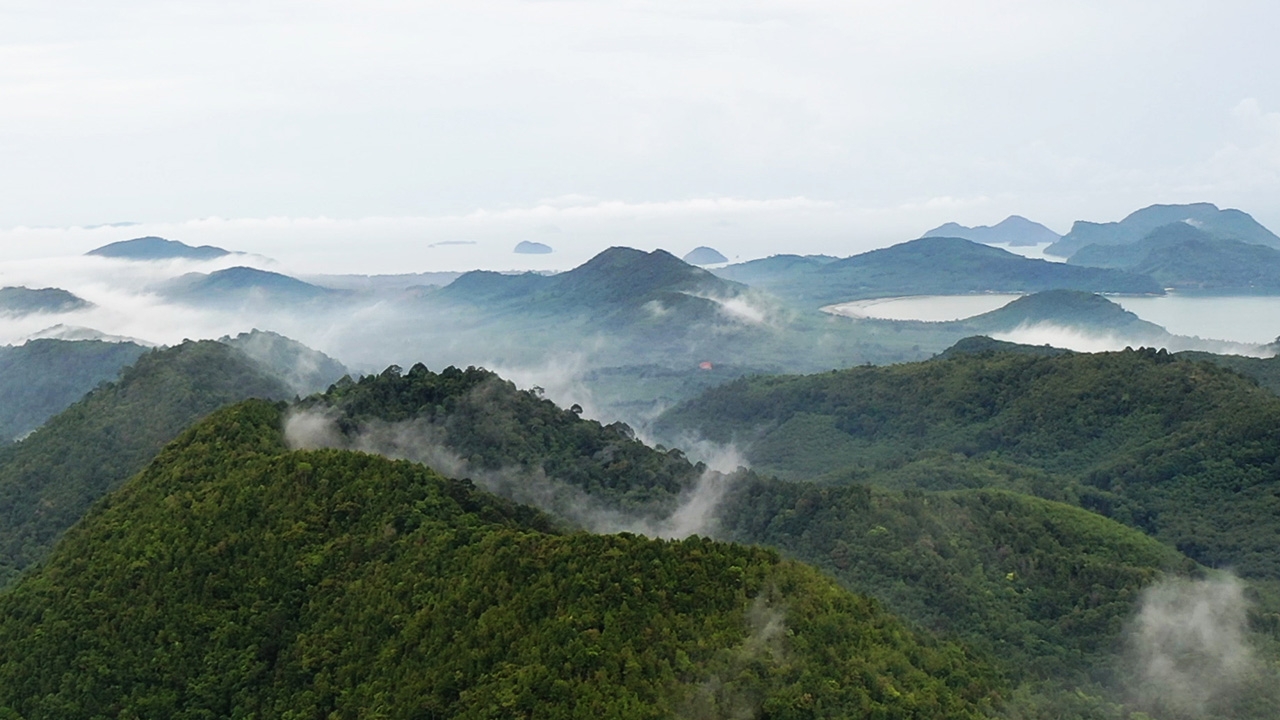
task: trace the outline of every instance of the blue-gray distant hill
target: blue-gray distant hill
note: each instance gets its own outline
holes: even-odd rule
[[[926,232],[922,237],[956,237],[986,244],[1006,244],[1010,246],[1031,246],[1057,242],[1061,236],[1045,226],[1018,215],[1012,215],[995,225],[970,227],[950,222]]]
[[[730,266],[721,273],[727,277],[742,277],[750,273],[754,285],[806,306],[817,306],[852,300],[895,296],[963,294],[993,292],[1037,292],[1054,288],[1094,292],[1136,294],[1163,294],[1161,286],[1149,277],[1112,269],[1088,268],[1027,258],[1004,250],[959,238],[936,238],[931,236],[835,261],[799,258],[775,259],[770,268]]]
[[[698,266],[724,263],[728,262],[728,258],[714,248],[704,246],[700,246],[687,253],[683,258],[684,262]]]
[[[213,246],[191,246],[184,243],[153,236],[148,236],[112,243],[89,251],[85,255],[144,261],[151,260],[185,259],[194,260],[210,260],[224,257],[233,253],[224,249]]]
[[[530,273],[512,275],[486,271],[475,271],[464,274],[440,292],[440,296],[454,301],[529,314],[557,314],[603,316],[625,315],[632,319],[644,315],[661,316],[675,313],[687,320],[717,315],[719,304],[708,297],[720,299],[735,297],[747,291],[745,286],[724,279],[684,262],[662,249],[649,252],[613,246],[577,268],[553,276]]]
[[[34,289],[23,287],[0,287],[0,315],[13,316],[24,316],[39,313],[61,313],[90,308],[92,304],[68,291],[57,288],[48,288]]]
[[[1280,294],[1280,249],[1215,236],[1184,222],[1177,222],[1159,227],[1137,242],[1118,246],[1095,244],[1086,246],[1072,255],[1068,262],[1074,265],[1115,268],[1148,275],[1165,287],[1185,292],[1202,292],[1232,294]]]
[[[741,263],[737,263],[713,270],[714,274],[720,277],[749,285],[765,287],[781,279],[791,276],[799,275],[840,259],[834,256],[822,255],[808,255],[780,254]]]
[[[956,323],[975,332],[990,333],[1011,331],[1021,327],[1047,324],[1088,333],[1116,333],[1130,339],[1133,344],[1150,344],[1169,340],[1170,335],[1162,326],[1144,320],[1104,297],[1091,293],[1069,290],[1050,290],[1025,296],[995,310]]]
[[[159,289],[167,298],[187,304],[200,305],[213,305],[242,304],[247,302],[264,303],[299,304],[337,300],[347,297],[348,293],[324,288],[278,273],[248,267],[239,266],[210,273],[189,273],[167,282]]]
[[[1216,238],[1234,240],[1246,243],[1280,248],[1280,238],[1259,223],[1247,213],[1236,209],[1220,209],[1209,202],[1177,205],[1155,205],[1136,211],[1118,222],[1100,223],[1077,221],[1068,234],[1045,250],[1047,254],[1069,258],[1087,245],[1124,245],[1139,242],[1157,228],[1179,222],[1190,224]]]

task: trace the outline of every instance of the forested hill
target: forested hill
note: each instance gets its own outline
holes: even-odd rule
[[[114,382],[102,385],[19,442],[0,449],[0,585],[46,553],[62,532],[76,522],[91,504],[141,469],[160,449],[194,421],[225,404],[252,397],[292,398],[292,391],[239,351],[215,341],[200,341],[145,353]]]
[[[960,354],[927,362],[887,367],[863,367],[817,375],[744,379],[712,390],[661,417],[658,430],[669,434],[693,432],[714,441],[739,443],[756,469],[794,478],[819,477],[881,483],[888,474],[935,454],[1010,464],[1004,485],[1075,503],[1164,539],[1203,564],[1234,567],[1252,577],[1280,578],[1274,539],[1280,532],[1280,399],[1238,374],[1204,363],[1180,360],[1161,351],[1140,351],[1036,357],[1023,354]],[[919,480],[945,490],[947,477],[924,474]]]
[[[64,539],[47,563],[0,597],[0,716],[37,720],[72,717],[422,717],[635,718],[759,716],[781,718],[978,718],[997,687],[989,670],[957,646],[921,638],[870,601],[850,594],[805,566],[781,561],[772,552],[693,538],[665,543],[633,536],[555,535],[543,517],[412,464],[344,451],[286,452],[282,444],[280,406],[254,401],[220,412],[184,434],[142,473],[102,503]]]
[[[669,512],[679,494],[688,489],[705,468],[690,464],[679,451],[657,452],[637,440],[631,428],[621,422],[608,425],[580,417],[572,408],[563,410],[534,391],[519,391],[514,384],[485,369],[449,367],[436,374],[419,363],[405,372],[393,366],[382,373],[335,385],[326,394],[303,401],[301,408],[316,411],[336,411],[336,424],[350,446],[359,447],[381,442],[384,452],[397,433],[387,429],[390,423],[409,430],[412,442],[440,446],[471,471],[503,471],[528,478],[544,477],[588,493],[611,506],[643,513]]]
[[[95,340],[73,341],[50,339],[35,339],[16,346],[0,346],[0,443],[23,436],[38,427],[53,415],[64,410],[101,382],[115,379],[123,367],[132,363],[148,349],[132,342],[106,342]]]

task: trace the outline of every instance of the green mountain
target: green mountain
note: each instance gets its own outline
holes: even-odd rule
[[[194,421],[225,404],[251,397],[290,398],[294,393],[239,351],[218,342],[202,341],[144,353],[112,383],[103,384],[19,442],[0,448],[0,585],[46,554],[61,534],[77,521],[93,503],[137,472],[166,444]]]
[[[1023,326],[1046,324],[1077,329],[1086,332],[1115,332],[1134,339],[1136,345],[1140,342],[1154,344],[1169,337],[1169,333],[1161,326],[1142,320],[1136,315],[1104,297],[1091,293],[1069,290],[1049,290],[1021,297],[998,309],[956,323],[977,332],[1004,332]]]
[[[1071,256],[1068,262],[1072,264],[1117,268],[1148,275],[1166,287],[1184,292],[1197,291],[1237,294],[1280,293],[1280,249],[1219,237],[1182,222],[1158,227],[1138,242],[1118,246],[1094,244],[1084,247]]]
[[[1118,222],[1100,223],[1077,221],[1067,235],[1046,249],[1045,253],[1068,258],[1088,245],[1124,245],[1140,241],[1155,229],[1174,223],[1188,223],[1218,238],[1235,240],[1246,243],[1280,248],[1280,238],[1261,225],[1248,214],[1236,209],[1221,210],[1210,202],[1181,205],[1153,205],[1134,212]]]
[[[0,287],[0,315],[23,316],[38,313],[46,313],[50,314],[70,312],[90,308],[92,304],[65,290],[56,288],[31,289],[24,287]]]
[[[94,341],[72,341],[42,339],[29,341],[21,345],[0,347],[0,438],[15,439],[32,431],[53,415],[65,409],[99,384],[115,378],[123,367],[132,363],[147,349],[137,344]]]
[[[996,225],[970,227],[950,222],[926,232],[922,237],[956,237],[987,244],[1006,244],[1012,246],[1031,246],[1059,241],[1061,236],[1043,225],[1018,215],[1011,215]]]
[[[996,459],[973,459],[933,450],[873,478],[891,490],[872,489],[845,476],[833,482],[778,481],[747,472],[717,477],[724,494],[701,506],[703,525],[721,538],[772,546],[825,570],[851,589],[877,598],[892,612],[978,650],[1020,687],[1007,710],[1025,718],[1125,717],[1107,710],[1123,693],[1114,678],[1125,667],[1119,644],[1142,590],[1165,575],[1201,572],[1173,548],[1119,523],[1073,506],[986,487],[1056,488],[1057,476]],[[405,374],[394,368],[305,401],[302,406],[332,424],[327,446],[358,448],[426,461],[473,477],[509,497],[527,498],[570,522],[592,521],[581,512],[586,506],[622,526],[668,514],[687,515],[703,468],[689,464],[681,452],[650,449],[634,440],[625,425],[601,426],[478,369],[431,372],[419,365]],[[1266,683],[1250,686],[1248,698],[1265,697]],[[1269,717],[1240,711],[1233,717]],[[499,483],[487,471],[502,471]]]
[[[1209,566],[1232,567],[1250,578],[1280,578],[1280,561],[1271,538],[1280,531],[1280,483],[1279,398],[1236,373],[1207,364],[1180,360],[1160,350],[1039,357],[1022,354],[960,354],[932,361],[888,367],[864,367],[816,375],[743,379],[712,390],[664,414],[655,428],[664,437],[692,434],[721,443],[737,443],[756,470],[789,478],[822,478],[909,487],[903,476],[937,490],[974,487],[972,478],[912,474],[912,466],[937,453],[998,464],[1009,469],[978,483],[1028,492],[1078,505],[1144,531]]]
[[[557,533],[544,517],[412,464],[343,451],[286,452],[281,434],[282,409],[252,401],[217,414],[189,431],[69,533],[46,564],[0,596],[0,716],[27,718],[105,717],[172,718],[220,717],[553,718],[775,717],[979,718],[997,686],[989,669],[954,645],[916,635],[871,601],[850,594],[807,567],[781,561],[769,551],[692,538],[677,542]]]
[[[342,363],[301,343],[274,332],[255,329],[247,333],[241,333],[235,337],[225,336],[218,341],[235,348],[267,368],[271,375],[282,380],[298,395],[305,396],[322,391],[350,373]]]
[[[87,252],[86,255],[144,261],[149,260],[187,259],[192,260],[208,260],[220,258],[232,254],[228,251],[214,246],[191,246],[181,242],[152,236],[148,236],[109,244]]]
[[[1148,278],[1116,270],[1080,267],[1026,258],[1004,250],[958,238],[927,237],[831,262],[809,262],[773,263],[780,272],[771,278],[757,277],[758,286],[805,306],[817,306],[858,299],[914,295],[945,295],[990,292],[1035,292],[1052,289],[1066,289],[1095,292],[1162,294],[1160,286]],[[725,276],[734,276],[734,266],[729,267]]]

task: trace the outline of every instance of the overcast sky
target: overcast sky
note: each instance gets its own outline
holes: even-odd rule
[[[296,271],[402,272],[473,267],[569,266],[613,243],[684,252],[701,243],[743,259],[778,252],[851,253],[912,238],[945,221],[987,225],[1018,212],[1064,233],[1075,219],[1113,220],[1151,203],[1205,201],[1243,209],[1280,231],[1280,42],[1280,7],[1273,2],[1076,0],[1070,2],[778,0],[363,2],[284,0],[155,1],[0,0],[0,258],[80,251],[146,232],[269,255]],[[516,241],[544,241],[558,252],[532,260],[510,254]],[[82,229],[123,220],[142,226]]]

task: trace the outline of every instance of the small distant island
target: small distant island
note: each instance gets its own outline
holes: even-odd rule
[[[549,254],[553,252],[553,247],[542,243],[529,241],[522,241],[515,246],[513,253],[519,254]]]
[[[196,260],[210,260],[232,255],[230,251],[214,246],[191,246],[184,243],[153,236],[149,236],[112,243],[89,251],[85,255],[144,261],[153,260],[185,259]]]
[[[689,264],[698,266],[725,263],[729,261],[723,254],[712,248],[705,246],[699,246],[691,251],[683,257],[683,261]]]

